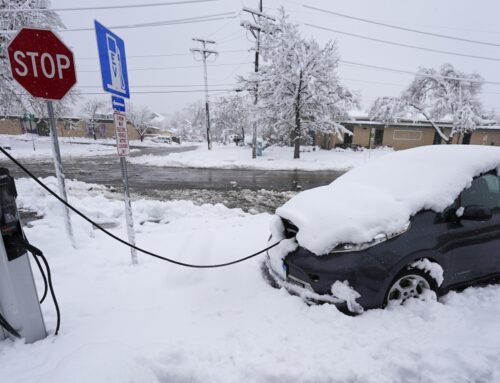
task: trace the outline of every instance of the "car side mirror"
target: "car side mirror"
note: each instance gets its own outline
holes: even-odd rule
[[[491,219],[492,215],[491,209],[481,205],[471,205],[464,208],[459,208],[456,213],[457,217],[462,220],[468,220],[485,221]],[[460,215],[460,209],[464,209],[463,210]]]

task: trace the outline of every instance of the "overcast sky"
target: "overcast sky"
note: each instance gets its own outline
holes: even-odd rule
[[[414,71],[420,66],[437,67],[446,62],[452,63],[457,69],[467,72],[477,72],[489,81],[500,81],[500,62],[418,50],[390,45],[316,29],[303,24],[308,23],[371,37],[435,49],[496,58],[500,58],[500,47],[493,47],[422,35],[411,32],[399,31],[305,9],[304,4],[354,16],[436,33],[500,44],[500,29],[497,25],[500,4],[494,0],[426,0],[412,1],[390,0],[351,0],[347,1],[317,0],[264,0],[265,13],[276,14],[277,7],[283,5],[306,36],[313,36],[322,44],[331,39],[337,40],[342,60]],[[240,20],[250,18],[242,12],[237,18],[190,24],[113,30],[125,40],[133,103],[148,106],[156,112],[169,114],[192,101],[203,98],[203,92],[146,94],[137,92],[184,90],[203,90],[203,71],[200,63],[195,61],[188,49],[196,46],[191,37],[204,37],[217,41],[216,49],[222,52],[208,70],[209,86],[215,93],[234,89],[236,76],[253,70],[253,54],[248,50],[255,45],[240,25]],[[93,27],[94,18],[107,26],[153,22],[231,12],[239,12],[243,6],[257,8],[258,0],[241,1],[221,0],[213,2],[132,9],[60,12],[67,29]],[[365,109],[377,96],[397,96],[413,76],[341,64],[339,73],[345,84],[361,94],[362,105]],[[72,48],[76,56],[78,80],[81,92],[102,92],[94,31],[60,32],[65,42]],[[85,7],[121,4],[140,4],[140,0],[88,0],[52,0],[53,8]],[[500,85],[484,85],[482,99],[487,109],[499,109]],[[157,55],[184,54],[160,57],[129,57],[136,55]],[[185,67],[192,68],[146,69],[153,67]],[[110,98],[104,95],[88,97]],[[150,2],[165,2],[165,0],[151,0]],[[241,50],[243,52],[223,52]]]

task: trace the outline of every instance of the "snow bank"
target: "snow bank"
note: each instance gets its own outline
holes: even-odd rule
[[[450,205],[461,191],[471,183],[473,177],[500,166],[500,148],[488,146],[450,145],[435,145],[416,148],[392,153],[374,160],[343,175],[329,185],[305,191],[294,197],[276,211],[278,215],[293,222],[299,229],[297,236],[298,243],[318,255],[326,254],[339,243],[361,243],[370,241],[378,234],[391,234],[402,230],[408,222],[411,216],[424,209],[431,209],[438,212]]]
[[[51,137],[43,137],[26,135],[0,135],[0,145],[3,147],[10,147],[9,153],[18,158],[43,158],[52,157]],[[87,157],[103,155],[110,155],[116,153],[116,147],[109,145],[104,145],[99,141],[84,139],[71,139],[63,137],[59,139],[61,156],[66,157]]]
[[[293,148],[287,147],[271,147],[264,150],[262,157],[251,159],[251,148],[247,147],[225,146],[214,146],[213,150],[209,151],[204,146],[200,146],[196,151],[173,153],[166,156],[147,155],[131,158],[129,162],[154,166],[183,167],[202,168],[235,169],[289,170],[303,170],[307,171],[328,170],[334,170],[343,171],[362,164],[370,160],[391,152],[393,150],[386,148],[371,150],[361,150],[357,151],[340,149],[332,150],[318,150],[313,151],[311,147],[304,147],[299,160],[293,158]]]
[[[52,157],[51,137],[24,134],[22,135],[0,135],[0,145],[4,147],[7,146],[11,148],[10,153],[17,158],[43,158]],[[104,155],[116,155],[116,140],[111,138],[94,140],[90,138],[80,137],[59,137],[60,150],[63,157],[90,157]],[[142,142],[138,140],[131,140],[129,144],[133,147],[168,147],[191,146],[200,145],[197,143],[184,143],[181,145],[175,143],[171,144],[157,143],[148,139]],[[132,148],[132,152],[138,150]]]
[[[29,240],[44,251],[51,265],[53,279],[62,314],[62,326],[59,334],[29,345],[19,341],[0,341],[0,383],[45,383],[204,382],[208,383],[335,382],[370,383],[411,382],[443,383],[500,381],[500,303],[500,285],[468,289],[462,293],[450,293],[440,302],[409,301],[407,305],[389,310],[371,310],[355,318],[343,315],[332,305],[308,306],[299,298],[268,286],[261,276],[259,258],[224,269],[212,270],[189,270],[139,255],[139,265],[131,267],[129,249],[111,240],[74,215],[73,219],[78,249],[71,247],[65,236],[62,215],[50,197],[30,181],[18,180],[18,201],[23,207],[37,209],[45,218],[31,222],[26,231]],[[207,263],[228,261],[266,247],[271,216],[266,214],[250,215],[218,205],[195,206],[189,203],[134,200],[133,205],[136,223],[138,245],[185,262]],[[97,186],[68,180],[70,201],[80,207],[84,206],[92,217],[117,223],[110,231],[126,239],[121,195]],[[56,320],[52,303],[49,298],[42,306],[47,328],[53,332]],[[43,286],[35,264],[33,268],[40,293]],[[48,182],[56,189],[55,179]]]

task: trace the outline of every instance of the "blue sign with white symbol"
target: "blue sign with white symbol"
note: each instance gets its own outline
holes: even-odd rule
[[[125,101],[123,98],[112,95],[111,97],[112,101],[112,105],[113,111],[121,113],[125,113]]]
[[[130,98],[126,60],[124,41],[111,31],[95,20],[95,26],[101,71],[103,86],[105,91],[121,97]]]

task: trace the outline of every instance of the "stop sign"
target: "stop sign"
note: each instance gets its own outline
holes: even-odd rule
[[[76,83],[76,75],[73,54],[69,48],[49,29],[22,28],[8,45],[8,55],[13,78],[34,97],[52,100],[61,100]]]

